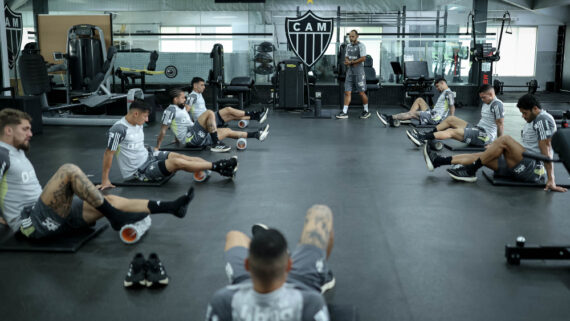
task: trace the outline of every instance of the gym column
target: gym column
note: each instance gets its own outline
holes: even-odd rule
[[[486,36],[483,35],[486,34],[488,6],[488,0],[473,0],[473,11],[475,15],[475,25],[471,27],[476,31],[477,39],[482,39]],[[480,85],[482,77],[481,68],[482,61],[472,61],[471,72],[469,76],[469,82],[473,84]],[[472,39],[472,48],[475,46]]]

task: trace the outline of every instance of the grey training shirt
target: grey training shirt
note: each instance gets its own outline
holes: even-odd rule
[[[536,117],[533,121],[524,125],[522,132],[522,144],[525,149],[529,151],[537,154],[541,154],[541,152],[538,144],[540,140],[544,140],[552,137],[557,130],[556,123],[554,119],[550,114],[543,110],[536,116]]]
[[[20,213],[24,207],[34,205],[40,197],[42,190],[34,169],[31,163],[27,158],[23,150],[19,150],[12,146],[0,141],[0,175],[1,179],[0,186],[0,207],[2,216],[12,230],[15,231],[19,230],[21,223]]]
[[[481,109],[481,118],[477,126],[483,128],[487,134],[489,138],[489,143],[495,140],[497,136],[497,127],[496,120],[504,118],[504,109],[502,101],[501,101],[495,97],[492,101],[488,104],[483,103]]]
[[[228,286],[216,292],[211,301],[207,310],[206,321],[249,321],[253,320],[276,321],[329,321],[330,319],[327,307],[321,294],[315,291],[296,288],[293,284],[286,283],[280,288],[272,292],[266,294],[262,294],[255,291],[251,282],[245,282],[240,284]]]
[[[354,46],[351,42],[346,46],[345,57],[351,60],[356,60],[362,57],[366,57],[366,48],[364,44],[359,41]],[[364,64],[363,62],[356,65],[347,65],[347,76],[364,74]]]
[[[133,177],[139,167],[143,165],[148,160],[148,151],[145,147],[144,140],[143,126],[131,124],[123,117],[110,128],[107,134],[107,150],[115,151],[122,177],[126,179]]]

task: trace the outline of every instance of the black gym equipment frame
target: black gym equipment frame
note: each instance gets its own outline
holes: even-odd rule
[[[505,245],[505,257],[509,265],[520,265],[520,260],[566,260],[570,259],[570,245],[553,246],[527,245],[526,240],[524,236],[518,236],[514,245],[509,244]],[[525,152],[523,156],[532,158],[543,161],[562,162],[570,174],[570,129],[561,129],[552,137],[552,146],[555,152],[559,154],[561,160],[552,160],[544,156]]]

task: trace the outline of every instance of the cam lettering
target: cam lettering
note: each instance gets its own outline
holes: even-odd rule
[[[318,24],[317,22],[317,31],[322,31],[326,32],[327,30],[327,24],[323,22],[324,23],[319,22]]]
[[[297,22],[293,24],[293,30],[296,31],[300,31],[299,25],[301,24]]]
[[[18,18],[14,18],[6,17],[5,19],[5,23],[7,28],[20,28],[20,22]]]

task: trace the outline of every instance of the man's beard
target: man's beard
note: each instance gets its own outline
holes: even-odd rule
[[[18,150],[22,150],[26,152],[28,152],[30,148],[30,146],[29,142],[25,143],[27,142],[23,142],[20,144],[15,146]]]

